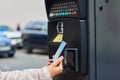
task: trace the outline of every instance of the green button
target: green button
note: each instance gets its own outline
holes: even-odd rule
[[[69,13],[67,12],[65,12],[65,15],[69,15]]]

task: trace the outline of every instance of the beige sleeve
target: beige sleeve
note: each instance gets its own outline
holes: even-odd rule
[[[52,80],[50,77],[50,72],[49,74],[48,67],[46,66],[40,69],[27,69],[22,71],[18,70],[13,71],[1,72],[0,73],[0,80]]]

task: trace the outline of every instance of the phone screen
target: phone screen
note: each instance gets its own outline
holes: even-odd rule
[[[65,41],[62,41],[56,52],[54,56],[53,61],[57,60],[61,54],[67,44]]]

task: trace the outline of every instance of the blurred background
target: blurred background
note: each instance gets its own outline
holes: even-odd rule
[[[44,0],[0,0],[0,24],[6,24],[10,26],[15,29],[18,23],[20,24],[22,28],[24,27],[27,22],[35,20],[43,20],[47,21],[46,15],[45,11]]]
[[[10,70],[14,70],[18,69],[23,70],[21,69],[35,68],[39,68],[44,66],[47,65],[48,55],[47,36],[47,20],[46,13],[45,9],[44,0],[0,0],[0,70],[5,71]]]

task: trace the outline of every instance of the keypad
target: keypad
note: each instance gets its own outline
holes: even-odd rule
[[[53,5],[51,7],[49,17],[55,17],[66,16],[77,15],[78,13],[78,7],[77,2],[73,1],[62,2],[61,0],[61,2],[57,2],[53,3]]]

